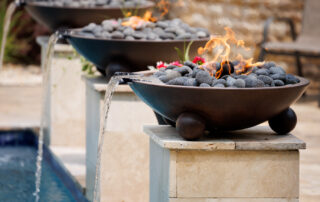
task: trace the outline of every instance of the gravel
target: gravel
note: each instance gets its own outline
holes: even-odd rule
[[[247,75],[237,75],[235,72],[230,75],[226,75],[219,79],[217,79],[210,75],[211,74],[202,67],[201,68],[196,64],[195,64],[190,61],[186,61],[183,66],[170,65],[166,68],[161,68],[158,72],[154,73],[154,76],[159,78],[163,83],[170,85],[194,86],[201,87],[224,88],[254,88],[273,87],[289,85],[296,84],[300,82],[298,78],[291,74],[286,74],[283,69],[272,62],[268,62],[254,70],[255,73],[250,73]]]

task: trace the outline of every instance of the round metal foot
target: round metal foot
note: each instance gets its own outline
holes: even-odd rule
[[[295,112],[290,108],[289,108],[282,112],[278,115],[269,120],[269,125],[271,128],[273,130],[280,135],[283,135],[288,133],[294,129],[296,125],[297,121],[297,118]]]
[[[190,113],[182,113],[178,118],[176,122],[176,128],[180,135],[181,136],[185,139],[188,140],[194,140],[199,138],[204,134],[205,128],[205,121],[203,118],[196,114]]]

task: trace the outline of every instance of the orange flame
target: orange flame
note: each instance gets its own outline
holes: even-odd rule
[[[212,53],[214,49],[216,51],[213,55],[213,59],[209,62],[202,66],[208,67],[209,65],[212,70],[212,64],[217,61],[221,61],[220,65],[221,67],[220,69],[216,70],[215,77],[219,79],[223,71],[223,65],[227,63],[228,65],[229,74],[231,74],[231,68],[229,63],[230,59],[231,48],[234,46],[242,48],[247,51],[251,49],[245,47],[245,42],[242,40],[237,40],[233,31],[229,27],[225,27],[226,34],[223,36],[212,36],[210,40],[206,44],[205,46],[198,49],[198,55],[202,55],[206,53]],[[236,74],[249,74],[254,66],[260,66],[264,64],[263,62],[252,63],[253,59],[254,58],[244,59],[241,54],[239,54],[235,59],[240,62],[234,68]]]
[[[134,16],[130,17],[127,21],[120,23],[124,26],[130,26],[135,29],[138,27],[142,26],[142,25],[147,23],[150,22],[155,22],[157,20],[156,18],[152,16],[152,12],[150,11],[146,11],[143,17],[138,16]]]
[[[162,10],[161,17],[162,17],[166,15],[169,11],[170,2],[166,0],[161,0],[157,3],[157,7],[158,7],[161,12]]]

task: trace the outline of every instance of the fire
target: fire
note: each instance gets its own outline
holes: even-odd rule
[[[215,78],[221,78],[224,68],[228,68],[229,74],[233,73],[233,68],[236,74],[249,74],[254,66],[260,66],[264,64],[263,62],[252,63],[254,58],[244,59],[243,56],[239,53],[236,58],[231,58],[230,53],[231,55],[231,49],[235,46],[247,50],[251,50],[245,46],[245,42],[242,40],[237,40],[233,31],[229,27],[225,27],[226,34],[223,36],[212,36],[210,40],[206,44],[205,46],[198,49],[198,54],[201,55],[215,51],[213,55],[213,59],[209,62],[203,65],[207,69],[211,72],[215,69]],[[234,59],[239,62],[234,67],[230,63],[231,59]],[[217,61],[221,61],[220,63],[220,67],[218,68],[214,65]]]
[[[152,16],[152,12],[150,11],[146,11],[143,17],[138,16],[134,16],[130,17],[127,21],[123,22],[122,23],[123,26],[130,26],[135,29],[138,27],[140,27],[144,24],[145,24],[149,22],[154,22],[158,20],[156,18]]]
[[[161,17],[162,17],[166,15],[169,11],[170,2],[166,0],[161,0],[157,3],[157,7],[158,7],[161,12],[162,10]]]

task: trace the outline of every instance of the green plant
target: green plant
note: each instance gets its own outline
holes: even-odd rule
[[[175,49],[177,52],[179,58],[182,63],[186,61],[189,61],[190,60],[189,56],[190,48],[193,42],[193,41],[189,42],[187,46],[185,41],[184,43],[183,50],[181,50],[177,47],[175,47]]]
[[[80,58],[80,62],[82,67],[82,71],[87,74],[89,75],[93,75],[96,71],[94,64],[93,64],[87,60],[82,56],[74,50],[72,55],[68,56],[68,59],[71,60],[75,57],[79,57]]]
[[[93,75],[95,72],[95,66],[90,62],[84,58],[85,57],[80,56],[80,61],[82,65],[82,71],[87,73],[89,75]]]

